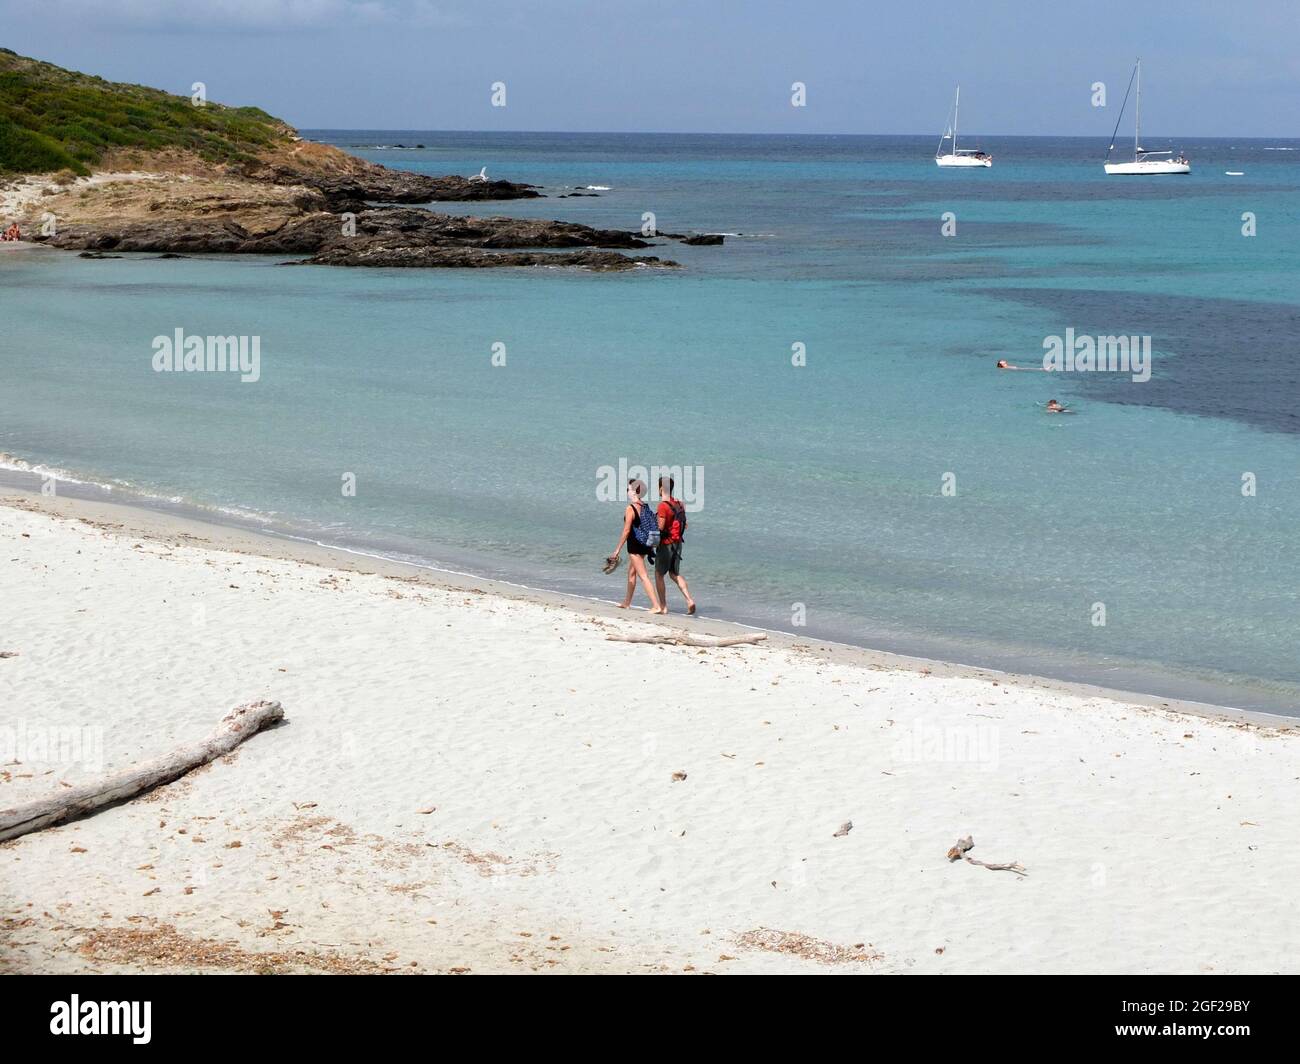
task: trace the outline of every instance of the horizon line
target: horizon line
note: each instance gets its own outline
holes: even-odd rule
[[[448,128],[323,126],[304,125],[293,127],[298,131],[334,132],[415,133],[468,133],[568,135],[683,136],[837,137],[913,137],[934,139],[931,133],[788,132],[644,130],[585,130]],[[1300,142],[1300,135],[1255,135],[1243,136],[1208,134],[1171,134],[1152,139],[1187,139],[1194,137],[1210,140],[1286,140]],[[1109,136],[1100,134],[1053,134],[985,133],[968,135],[973,138],[994,137],[1029,139],[1093,139],[1109,141]]]

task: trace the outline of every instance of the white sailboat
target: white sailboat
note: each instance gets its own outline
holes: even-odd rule
[[[1182,152],[1175,158],[1172,151],[1147,151],[1141,147],[1140,120],[1140,97],[1141,91],[1140,78],[1141,58],[1136,61],[1135,69],[1130,81],[1130,90],[1136,84],[1134,159],[1130,162],[1110,162],[1110,155],[1114,148],[1114,139],[1122,119],[1128,96],[1127,92],[1113,133],[1104,168],[1107,175],[1152,175],[1189,174],[1191,170],[1190,162]]]
[[[944,133],[936,150],[935,163],[941,167],[992,167],[992,156],[978,149],[959,149],[957,142],[957,130],[960,95],[960,88],[958,84],[954,103],[952,124]],[[944,143],[950,136],[952,141],[951,151],[943,153]]]

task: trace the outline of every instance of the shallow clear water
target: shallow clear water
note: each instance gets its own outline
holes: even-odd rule
[[[456,212],[547,216],[633,230],[651,210],[661,230],[739,233],[722,247],[655,247],[685,270],[611,275],[564,271],[380,271],[282,267],[273,259],[93,260],[37,251],[1,255],[0,451],[124,488],[245,514],[334,542],[566,590],[617,597],[623,577],[601,578],[598,562],[613,547],[622,506],[596,497],[602,467],[626,462],[691,467],[700,505],[688,532],[687,574],[705,613],[789,629],[802,603],[809,635],[1287,713],[1300,706],[1295,655],[1300,635],[1295,529],[1300,526],[1300,374],[1293,350],[1300,320],[1300,141],[1182,141],[1196,169],[1189,178],[1105,178],[1100,141],[991,137],[992,171],[941,171],[932,164],[933,138],[316,132],[371,159],[433,173],[478,171],[547,186],[544,200],[448,207]],[[1150,334],[1153,377],[996,372],[995,359],[1039,365],[1048,334]],[[187,333],[260,336],[261,380],[152,372],[152,339],[181,327]],[[1053,395],[1078,411],[1062,418],[1041,412]],[[595,198],[557,198],[586,185],[612,186]],[[1258,236],[1241,236],[1244,211],[1255,212]],[[941,214],[956,214],[956,236],[941,236]],[[791,366],[793,343],[806,344],[807,366]],[[373,148],[398,142],[438,146],[424,151]],[[356,497],[341,494],[342,474],[356,474]],[[1257,494],[1242,496],[1242,474],[1255,474]],[[493,344],[505,344],[506,366],[491,365]]]

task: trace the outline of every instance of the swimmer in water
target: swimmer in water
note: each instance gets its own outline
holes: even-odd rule
[[[1001,369],[1008,369],[1015,370],[1020,367],[1012,365],[1005,359],[997,360],[996,368]]]
[[[1067,408],[1063,406],[1053,397],[1046,405],[1046,411],[1053,413],[1065,413],[1070,412]]]

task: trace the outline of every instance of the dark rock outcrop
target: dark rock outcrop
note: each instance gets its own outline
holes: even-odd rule
[[[556,248],[593,247],[639,249],[652,246],[634,233],[620,230],[596,229],[582,224],[541,219],[525,219],[505,217],[473,217],[449,215],[411,208],[368,209],[357,214],[355,240],[370,237],[391,241],[399,239],[409,243],[449,243],[486,248]]]
[[[185,254],[237,254],[312,253],[321,247],[326,219],[330,228],[337,229],[337,220],[332,215],[321,215],[322,224],[290,223],[271,233],[253,234],[232,220],[214,220],[201,218],[160,220],[156,222],[128,221],[90,226],[71,224],[61,227],[54,237],[34,236],[34,240],[59,248],[92,252],[143,252]]]
[[[458,246],[390,247],[377,244],[364,247],[336,247],[307,259],[286,265],[337,265],[357,267],[469,268],[484,267],[577,267],[604,271],[625,270],[643,267],[678,268],[678,263],[652,256],[640,257],[627,256],[615,251],[590,249],[577,251],[490,251],[475,247]]]
[[[508,200],[540,197],[535,186],[501,180],[478,181],[455,175],[435,177],[354,160],[354,164],[346,168],[301,168],[279,162],[259,165],[247,171],[246,176],[256,180],[283,185],[301,185],[321,193],[333,204],[348,201],[418,204],[434,202]]]
[[[722,245],[724,241],[724,234],[684,234],[658,231],[654,234],[657,238],[674,240],[686,245]]]
[[[327,211],[311,211],[266,231],[252,232],[229,218],[196,216],[138,220],[93,226],[69,224],[52,236],[35,238],[52,246],[92,253],[129,252],[264,254],[299,254],[313,256],[306,262],[319,265],[411,266],[576,265],[599,269],[626,268],[640,264],[670,267],[677,264],[655,258],[631,258],[610,250],[557,254],[542,249],[639,249],[651,246],[631,232],[598,229],[574,223],[533,219],[460,217],[414,208],[389,207],[361,209],[352,219]]]

